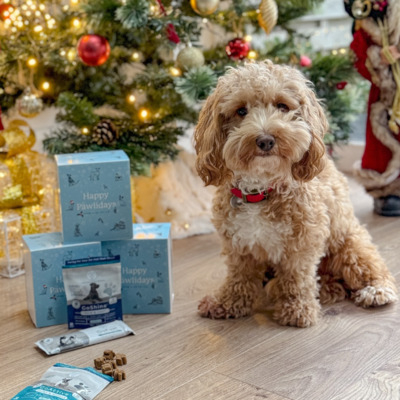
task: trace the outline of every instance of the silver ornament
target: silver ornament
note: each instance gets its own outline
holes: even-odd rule
[[[17,108],[20,115],[27,118],[32,118],[38,115],[43,109],[43,101],[35,94],[31,92],[30,88],[26,88],[23,93],[17,100]]]

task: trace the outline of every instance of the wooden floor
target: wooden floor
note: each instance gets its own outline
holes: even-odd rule
[[[135,330],[136,335],[47,358],[34,347],[34,342],[44,337],[64,333],[66,325],[38,329],[34,328],[27,311],[23,276],[12,279],[0,279],[1,322],[0,329],[0,400],[9,399],[21,389],[37,380],[48,367],[57,362],[61,362],[78,366],[88,366],[107,347],[127,354],[128,364],[125,369],[128,376],[126,381],[112,383],[96,399],[128,400],[133,399],[224,399],[241,400],[245,399],[292,400],[308,399],[323,400],[400,400],[400,305],[368,310],[360,309],[347,301],[323,308],[324,316],[316,327],[305,329],[282,327],[271,320],[271,311],[265,311],[244,319],[221,321],[202,319],[196,313],[197,301],[217,287],[226,273],[223,262],[219,255],[219,243],[216,235],[211,234],[174,241],[173,256],[173,271],[175,298],[173,314],[167,315],[125,316],[125,321]],[[351,189],[357,216],[368,228],[392,271],[400,283],[400,218],[385,218],[372,215],[372,201],[353,181]]]

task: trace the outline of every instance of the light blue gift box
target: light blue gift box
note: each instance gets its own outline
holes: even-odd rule
[[[128,156],[122,150],[112,151],[66,154],[55,156],[58,168],[58,177],[60,189],[60,202],[62,223],[63,243],[72,243],[124,239],[132,239],[132,216],[130,178],[130,164]]]
[[[122,306],[124,314],[138,314],[171,313],[173,299],[171,262],[171,239],[169,223],[152,223],[148,224],[133,224],[133,239],[129,240],[110,241],[102,242],[102,248],[103,256],[120,256],[122,273]]]
[[[28,310],[34,324],[38,327],[42,327],[67,323],[67,305],[62,274],[62,266],[67,260],[71,260],[90,257],[101,256],[101,246],[100,242],[73,244],[63,244],[61,240],[62,236],[58,231],[57,233],[48,233],[28,235],[23,235],[24,249],[24,260],[26,275],[26,287]]]

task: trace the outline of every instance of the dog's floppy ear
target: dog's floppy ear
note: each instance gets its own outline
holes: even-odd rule
[[[308,89],[308,93],[302,106],[302,112],[304,121],[310,126],[312,137],[308,151],[304,154],[303,158],[292,166],[292,174],[295,179],[301,181],[310,181],[324,169],[326,160],[325,153],[326,153],[326,149],[323,138],[329,127],[323,108],[319,103],[314,93],[311,89]]]
[[[211,184],[216,186],[220,184],[226,171],[222,156],[222,148],[225,141],[223,130],[223,124],[224,120],[223,116],[218,113],[218,104],[220,100],[220,96],[218,88],[208,98],[199,115],[199,120],[194,133],[194,144],[197,155],[196,164],[196,168],[199,175],[207,186]]]

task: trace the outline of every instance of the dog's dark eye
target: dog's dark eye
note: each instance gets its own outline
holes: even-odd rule
[[[286,113],[290,110],[288,106],[286,104],[282,103],[278,103],[277,106],[277,108],[281,111]]]
[[[248,111],[246,107],[242,107],[236,110],[237,115],[239,115],[241,117],[245,117],[247,115]]]

